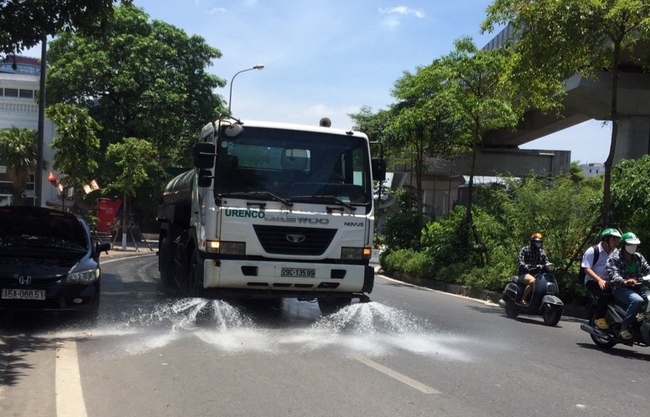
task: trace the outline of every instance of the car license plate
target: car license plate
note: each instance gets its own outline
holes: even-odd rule
[[[310,278],[315,278],[315,269],[305,268],[281,268],[281,276],[284,277]]]
[[[46,300],[46,290],[17,289],[2,289],[1,298],[9,300],[15,299],[16,300]]]

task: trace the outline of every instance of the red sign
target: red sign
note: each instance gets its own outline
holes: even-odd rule
[[[111,225],[115,224],[115,216],[118,210],[121,205],[122,201],[118,199],[114,200],[107,198],[98,198],[97,216],[98,218],[97,231],[101,233],[106,233],[110,232]]]

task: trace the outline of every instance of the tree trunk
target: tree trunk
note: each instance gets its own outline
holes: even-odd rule
[[[611,172],[616,146],[619,123],[618,106],[618,101],[619,65],[620,46],[622,42],[618,41],[614,45],[612,72],[611,110],[610,116],[612,123],[612,129],[609,154],[605,162],[604,188],[603,195],[603,202],[601,214],[602,227],[607,227],[611,222]]]

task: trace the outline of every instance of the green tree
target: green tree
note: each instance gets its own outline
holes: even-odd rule
[[[650,231],[647,226],[650,222],[650,177],[648,173],[650,169],[650,155],[646,155],[637,160],[623,160],[614,167],[612,173],[612,211],[615,218],[626,219],[619,225],[623,231],[632,231],[639,236],[643,243],[639,250],[650,257]]]
[[[444,98],[454,110],[465,130],[460,132],[456,138],[459,148],[466,147],[471,150],[471,161],[468,188],[468,202],[465,216],[468,226],[472,224],[473,182],[477,155],[485,132],[502,128],[510,128],[515,126],[518,120],[517,108],[513,104],[515,100],[514,93],[509,82],[511,52],[507,50],[479,50],[470,38],[461,38],[455,42],[455,50],[440,59],[439,63],[449,75],[449,79],[444,82]]]
[[[51,43],[47,58],[50,65],[47,81],[48,103],[64,102],[88,108],[89,114],[104,128],[98,135],[101,141],[100,152],[104,152],[110,144],[120,143],[124,137],[135,137],[148,140],[156,150],[156,162],[160,168],[158,175],[153,175],[137,194],[136,208],[144,215],[154,216],[157,199],[167,180],[163,172],[165,166],[188,166],[191,158],[190,150],[200,129],[206,122],[215,118],[224,104],[214,90],[225,85],[225,80],[205,72],[212,60],[221,57],[220,51],[206,44],[202,37],[189,36],[183,31],[169,24],[155,20],[150,22],[146,13],[134,7],[116,7],[112,18],[104,22],[104,30],[97,36],[88,36],[64,32]],[[102,184],[110,184],[119,174],[110,163],[99,160]]]
[[[63,103],[58,103],[46,108],[46,115],[56,126],[57,137],[53,139],[51,147],[55,151],[53,163],[53,167],[65,174],[65,185],[74,188],[77,195],[85,195],[80,192],[82,185],[96,177],[99,165],[97,161],[100,143],[97,133],[101,130],[101,126],[89,115],[87,109]]]
[[[0,3],[0,54],[20,54],[22,50],[30,48],[41,42],[44,37],[53,35],[62,30],[72,31],[95,32],[102,27],[103,22],[112,14],[114,0],[5,0]],[[121,4],[131,4],[131,0],[121,0]]]
[[[487,18],[483,25],[483,30],[492,30],[496,25],[509,24],[513,26],[513,46],[520,58],[517,62],[517,72],[528,85],[534,87],[533,80],[544,80],[555,87],[546,92],[560,99],[563,94],[563,81],[575,73],[594,78],[604,70],[612,78],[609,119],[613,122],[609,155],[605,163],[603,198],[600,220],[603,224],[609,224],[611,212],[611,172],[615,150],[620,117],[618,110],[618,87],[622,60],[624,56],[633,56],[637,44],[644,40],[650,40],[650,3],[646,0],[496,0],[487,8]]]
[[[458,137],[462,126],[455,110],[446,99],[445,95],[446,83],[449,79],[449,68],[436,61],[430,66],[419,68],[415,74],[406,73],[395,84],[392,94],[398,99],[398,103],[394,106],[394,116],[391,122],[391,130],[393,134],[387,138],[387,144],[395,149],[399,149],[402,156],[407,156],[413,169],[416,182],[417,206],[417,213],[422,216],[423,210],[422,198],[423,194],[422,179],[429,165],[427,157],[434,156],[447,156],[458,152],[453,139]]]
[[[151,143],[144,139],[132,138],[126,138],[120,143],[116,143],[109,145],[106,152],[106,158],[114,164],[119,172],[117,176],[107,189],[108,192],[115,191],[120,192],[123,197],[122,203],[124,208],[124,216],[128,211],[128,202],[132,200],[137,194],[138,190],[149,182],[151,175],[159,173],[159,168],[155,162],[158,158],[157,151]],[[126,230],[127,222],[123,220],[124,234],[126,234]]]
[[[30,175],[36,167],[37,161],[37,142],[36,131],[27,129],[21,129],[16,127],[0,130],[0,160],[6,165],[8,178],[13,182],[12,187],[14,191],[13,200],[14,205],[24,203],[24,192],[26,184],[29,180]]]

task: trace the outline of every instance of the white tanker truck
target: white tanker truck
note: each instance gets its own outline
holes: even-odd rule
[[[328,119],[321,120],[321,126],[310,126],[237,120],[233,118],[222,118],[203,127],[194,152],[194,168],[173,178],[165,188],[158,211],[159,235],[159,268],[162,284],[185,295],[212,298],[296,298],[300,300],[317,300],[322,313],[328,314],[350,303],[354,297],[366,302],[374,284],[374,270],[369,265],[374,228],[373,179],[383,180],[385,176],[384,161],[379,158],[371,159],[369,138],[363,133],[330,128]]]

